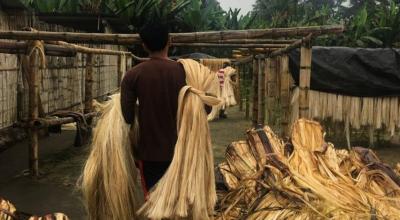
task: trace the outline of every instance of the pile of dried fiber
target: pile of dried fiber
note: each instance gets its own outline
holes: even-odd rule
[[[370,150],[357,147],[350,151],[337,149],[330,143],[325,142],[322,127],[317,122],[301,119],[293,123],[291,140],[286,143],[274,134],[269,127],[248,130],[248,140],[234,143],[228,147],[226,154],[226,161],[218,166],[224,177],[225,183],[229,189],[221,200],[218,212],[218,219],[400,219],[400,178],[394,170],[380,161],[378,157]]]

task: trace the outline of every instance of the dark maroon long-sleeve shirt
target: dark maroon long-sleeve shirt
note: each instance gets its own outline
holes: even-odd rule
[[[149,161],[171,161],[173,156],[174,147],[177,140],[177,127],[176,123],[177,119],[178,97],[180,89],[186,84],[185,79],[185,73],[183,67],[180,63],[171,60],[159,59],[151,59],[136,66],[127,72],[121,84],[121,105],[123,115],[127,123],[132,124],[136,115],[135,108],[136,100],[139,100],[139,110],[138,114],[139,130],[139,139],[136,158],[140,160]]]

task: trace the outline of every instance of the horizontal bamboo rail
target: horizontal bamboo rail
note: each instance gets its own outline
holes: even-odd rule
[[[28,46],[29,46],[27,42],[16,42],[0,41],[0,53],[15,54],[26,54],[27,52]],[[77,56],[76,55],[76,51],[70,48],[66,48],[66,47],[48,44],[45,44],[44,47],[46,55],[50,56],[71,57]]]
[[[269,57],[273,57],[280,56],[286,54],[292,50],[301,47],[304,41],[305,42],[309,42],[313,36],[311,33],[304,38],[300,40],[298,40],[292,44],[287,47],[280,50],[275,51],[270,54]]]
[[[292,44],[284,48],[277,50],[274,51],[267,55],[263,54],[260,54],[255,57],[257,58],[272,58],[278,56],[284,55],[293,50],[297,48],[301,47],[301,46],[304,42],[308,42],[312,39],[313,35],[311,33],[302,39],[298,40]]]
[[[341,33],[345,30],[343,25],[329,25],[325,26],[318,26],[302,27],[284,28],[262,29],[235,30],[200,32],[186,33],[171,33],[171,37],[172,43],[196,42],[213,41],[235,39],[246,39],[269,38],[294,37],[299,36],[306,36],[311,33],[315,36],[326,34],[336,34]],[[33,31],[0,31],[0,39],[31,40],[60,41],[64,41],[72,43],[83,43],[106,44],[129,45],[142,43],[138,34],[116,34],[94,33],[59,32]]]
[[[200,43],[209,43],[228,44],[289,44],[293,43],[298,39],[230,39],[226,40],[206,40],[203,42],[197,42]]]
[[[204,47],[223,48],[273,48],[275,49],[284,48],[288,46],[287,44],[230,44],[232,43],[228,44],[224,43],[225,44],[213,43],[173,43],[172,46],[177,47]]]
[[[75,122],[76,121],[75,118],[71,117],[65,117],[61,118],[38,118],[30,122],[28,126],[29,126],[33,127],[37,129],[44,128],[52,126],[61,125]],[[96,112],[92,112],[90,113],[84,114],[84,118],[87,120],[97,116],[100,113]]]
[[[131,55],[131,53],[126,51],[121,51],[105,49],[92,48],[78,45],[65,42],[61,41],[49,41],[48,43],[55,45],[62,46],[76,51],[77,52],[88,54],[92,54],[111,55]]]
[[[237,59],[236,60],[234,64],[237,65],[246,63],[250,63],[253,59],[253,56],[249,56],[245,57]]]

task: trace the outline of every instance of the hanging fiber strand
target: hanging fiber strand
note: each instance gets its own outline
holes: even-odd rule
[[[336,122],[343,122],[348,123],[349,128],[359,129],[363,126],[370,126],[376,129],[384,128],[393,136],[397,128],[400,128],[400,110],[399,106],[400,104],[399,97],[358,97],[335,94],[309,90],[309,100],[310,118],[320,120],[331,119]],[[293,123],[299,117],[298,114],[298,89],[296,88],[293,93],[291,104],[292,111],[291,120]]]
[[[125,220],[133,220],[138,219],[135,213],[142,203],[138,192],[137,175],[137,171],[134,162],[131,143],[129,137],[130,126],[125,121],[122,114],[120,100],[120,95],[118,94],[112,96],[110,101],[103,105],[98,104],[98,108],[102,111],[101,115],[94,130],[94,134],[91,146],[91,151],[85,165],[81,179],[81,188],[85,205],[88,213],[89,220],[108,220],[112,219]]]
[[[224,83],[221,95],[222,101],[223,99],[223,104],[225,108],[230,107],[228,106],[233,106],[237,104],[235,97],[234,89],[235,83],[232,79],[233,76],[237,75],[236,69],[233,68],[228,66],[229,67],[224,68]]]
[[[217,58],[213,59],[200,59],[200,63],[209,68],[211,71],[215,76],[215,78],[208,92],[215,95],[223,101],[218,105],[213,106],[211,112],[208,116],[208,121],[211,121],[219,118],[219,114],[221,109],[223,108],[225,104],[223,96],[223,91],[220,90],[220,85],[218,76],[217,72],[220,70],[224,68],[224,63],[231,63],[229,59],[220,59]]]
[[[187,218],[195,220],[206,220],[212,218],[216,197],[213,156],[210,136],[206,113],[204,109],[204,104],[211,106],[219,104],[220,100],[205,93],[211,85],[215,74],[211,74],[208,68],[190,59],[177,60],[182,64],[185,70],[187,86],[184,86],[179,93],[177,118],[178,138],[175,147],[173,159],[167,171],[150,193],[148,199],[144,205],[140,208],[139,213],[150,219],[168,219]]]
[[[218,76],[216,72],[211,72],[212,76],[213,74],[213,80],[210,87],[207,92],[216,96],[217,98],[221,99],[221,103],[218,105],[212,106],[212,111],[208,114],[207,119],[209,121],[211,121],[216,119],[219,117],[219,113],[222,108],[224,104],[222,101],[221,96],[221,92],[219,80]]]

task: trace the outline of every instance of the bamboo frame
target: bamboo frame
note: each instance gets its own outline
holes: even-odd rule
[[[237,68],[237,74],[238,78],[237,83],[238,86],[237,87],[238,100],[239,106],[239,111],[243,111],[243,104],[241,88],[242,88],[241,83],[243,75],[243,66],[239,64],[236,64]]]
[[[28,70],[29,78],[28,76],[29,94],[29,120],[32,121],[36,120],[39,116],[39,108],[38,104],[39,100],[39,81],[38,72],[40,67],[40,63],[39,52],[37,48],[32,50],[32,55],[28,56],[29,64]],[[38,153],[39,144],[38,135],[38,130],[32,127],[28,129],[29,139],[29,162],[30,174],[33,178],[37,178],[39,176]],[[36,43],[41,44],[40,41]]]
[[[93,82],[93,55],[89,53],[89,54],[86,55],[86,63],[85,82],[85,95],[84,114],[89,113],[93,111],[93,96],[92,92]]]
[[[258,120],[258,110],[259,112],[258,105],[258,66],[258,61],[259,60],[255,59],[253,61],[253,77],[252,81],[253,93],[253,101],[252,106],[253,104],[252,117],[252,121],[253,127],[257,126]]]
[[[270,48],[275,49],[284,48],[288,46],[287,44],[231,44],[233,43],[228,44],[210,43],[173,43],[172,46],[175,47],[204,47],[223,48],[244,48],[242,47],[249,48],[262,48],[260,49],[266,48]]]
[[[74,44],[69,43],[61,41],[49,41],[48,43],[55,45],[63,46],[67,48],[73,49],[77,52],[88,54],[90,53],[94,54],[109,55],[131,55],[131,53],[130,52],[122,51],[111,50],[107,49],[103,49],[91,48]]]
[[[16,42],[0,41],[0,53],[13,54],[26,54],[29,46],[27,42]],[[46,55],[51,56],[72,57],[76,56],[76,51],[70,48],[66,48],[66,47],[48,44],[45,44],[44,47]]]
[[[266,91],[267,99],[268,120],[269,125],[270,124],[275,124],[273,118],[274,120],[274,112],[276,105],[276,98],[278,94],[277,91],[277,63],[277,59],[275,58],[271,58],[271,57],[266,59],[266,64],[267,66],[265,74],[266,74],[266,81],[267,93]]]
[[[262,29],[237,30],[217,31],[186,33],[170,33],[171,37],[172,43],[196,42],[213,41],[235,39],[244,39],[271,38],[305,36],[311,33],[315,35],[332,34],[342,33],[344,30],[344,25],[328,25],[326,26],[318,26],[302,27],[284,28]],[[72,43],[88,43],[105,44],[126,45],[138,44],[142,43],[138,34],[113,34],[62,32],[30,31],[0,31],[0,39],[31,40],[60,41],[66,41]]]
[[[206,40],[202,42],[198,42],[201,43],[209,43],[228,44],[290,44],[294,43],[297,39],[230,39],[226,40]]]
[[[310,32],[306,37],[302,39],[297,41],[285,48],[271,53],[270,56],[271,57],[279,56],[282,55],[286,54],[292,50],[297,48],[301,46],[304,42],[310,42],[313,36],[312,32],[311,34]]]
[[[52,126],[61,125],[75,122],[75,118],[71,117],[65,117],[61,118],[38,118],[34,120],[30,121],[29,125],[30,127],[34,127],[35,129],[46,128]],[[95,117],[100,113],[97,112],[92,112],[84,114],[84,118],[87,120],[89,120]]]
[[[308,118],[309,116],[309,109],[308,105],[309,101],[309,97],[308,95],[310,86],[311,74],[312,51],[311,41],[304,41],[301,48],[300,66],[299,87],[300,91],[299,98],[299,114],[300,118]]]
[[[117,78],[118,77],[117,81],[117,85],[120,86],[121,84],[123,73],[124,70],[121,69],[121,63],[123,62],[122,59],[122,55],[118,55],[117,60],[118,63],[117,68],[117,76],[118,74]],[[125,57],[124,57],[125,59],[127,58]]]
[[[281,126],[282,128],[282,136],[286,138],[289,134],[289,130],[290,104],[290,78],[291,76],[289,70],[289,58],[286,54],[280,58],[280,74],[279,74],[281,79],[280,82],[280,101],[282,112]]]
[[[258,59],[258,108],[257,125],[259,125],[263,126],[265,122],[265,75],[263,72],[263,62],[261,62],[261,59]]]
[[[247,56],[247,57],[236,59],[235,64],[237,65],[242,64],[249,63],[253,61],[253,56]]]
[[[250,115],[250,90],[248,86],[246,86],[246,90],[245,94],[246,92],[245,99],[245,113],[246,119],[249,119]],[[247,79],[246,78],[246,76],[250,76],[250,64],[243,64],[246,65],[246,72],[244,74],[243,80]]]

